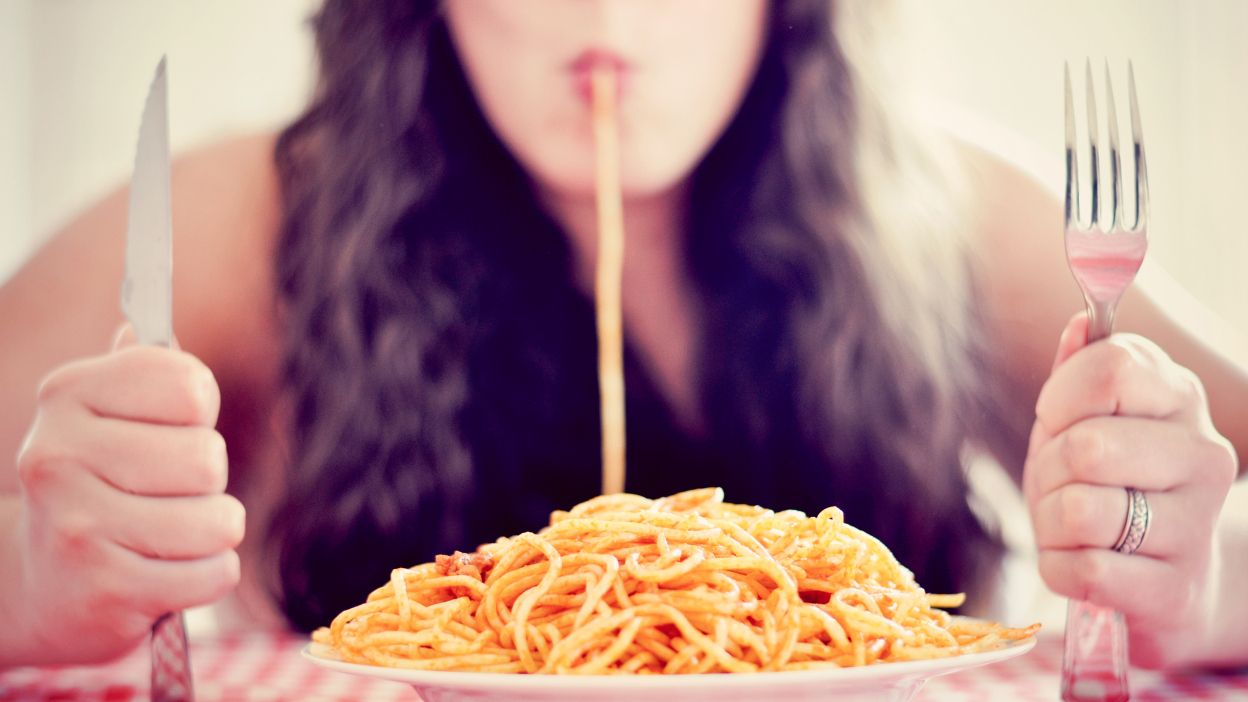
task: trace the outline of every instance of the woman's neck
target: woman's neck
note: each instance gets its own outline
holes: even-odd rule
[[[686,271],[683,242],[688,196],[687,185],[681,184],[659,194],[624,199],[625,250],[622,278],[622,305],[626,331],[637,347],[643,362],[660,387],[678,421],[688,430],[699,430],[702,424],[694,353],[700,333],[700,313]],[[598,246],[596,207],[593,195],[571,196],[542,189],[538,195],[553,218],[564,228],[572,250],[576,281],[583,293],[592,294]]]

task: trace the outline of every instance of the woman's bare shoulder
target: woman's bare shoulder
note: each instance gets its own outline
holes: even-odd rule
[[[183,347],[214,365],[232,369],[232,362],[261,351],[254,345],[275,342],[273,269],[274,251],[281,219],[279,187],[273,159],[274,137],[267,135],[228,141],[188,155],[174,164],[175,328]]]
[[[983,299],[986,317],[996,340],[1004,346],[1007,368],[1016,383],[1036,394],[1048,375],[1060,333],[1071,316],[1082,308],[1082,298],[1065,261],[1062,204],[1037,176],[994,153],[962,143],[959,148],[970,185],[974,213],[971,245],[979,292]]]

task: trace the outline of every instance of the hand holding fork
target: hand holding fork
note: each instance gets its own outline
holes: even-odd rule
[[[1107,86],[1112,204],[1108,226],[1102,226],[1096,108],[1089,66],[1088,87],[1092,205],[1086,225],[1081,224],[1073,106],[1068,72],[1066,93],[1067,169],[1065,242],[1068,262],[1085,296],[1088,312],[1071,320],[1062,338],[1051,375],[1040,392],[1024,476],[1024,488],[1035,526],[1042,576],[1054,591],[1072,598],[1068,616],[1062,693],[1065,700],[1127,700],[1128,634],[1133,661],[1156,668],[1194,659],[1207,636],[1209,603],[1217,595],[1212,556],[1217,515],[1236,472],[1237,463],[1229,443],[1214,430],[1201,382],[1149,340],[1130,334],[1110,334],[1118,302],[1136,274],[1147,246],[1148,183],[1133,76],[1129,73],[1134,169],[1134,202],[1125,202],[1112,91]],[[1123,215],[1134,209],[1132,222]]]

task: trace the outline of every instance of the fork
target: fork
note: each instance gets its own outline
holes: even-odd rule
[[[1086,69],[1086,82],[1090,155],[1091,204],[1088,225],[1080,224],[1078,169],[1075,144],[1075,123],[1069,65],[1065,66],[1065,138],[1066,144],[1065,247],[1068,263],[1085,297],[1089,319],[1087,340],[1089,344],[1111,335],[1118,301],[1137,273],[1147,249],[1148,184],[1139,113],[1132,67],[1128,62],[1129,101],[1134,151],[1135,218],[1130,228],[1124,222],[1120,152],[1116,114],[1108,65],[1105,72],[1112,196],[1111,222],[1107,229],[1100,225],[1100,195],[1098,129],[1095,95],[1089,59]],[[1061,692],[1064,702],[1116,702],[1129,700],[1126,624],[1122,613],[1084,601],[1071,600],[1068,605],[1062,672]]]

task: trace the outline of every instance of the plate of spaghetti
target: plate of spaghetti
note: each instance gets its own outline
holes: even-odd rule
[[[467,699],[693,700],[764,699],[908,699],[932,676],[998,661],[1030,651],[1039,624],[1020,629],[950,615],[941,609],[961,605],[964,596],[927,594],[879,540],[845,523],[841,510],[831,506],[816,516],[724,502],[719,488],[706,488],[655,500],[628,494],[604,495],[552,515],[549,526],[410,568],[400,568],[362,604],[340,613],[330,626],[317,630],[303,655],[322,667],[412,683],[426,702]]]

